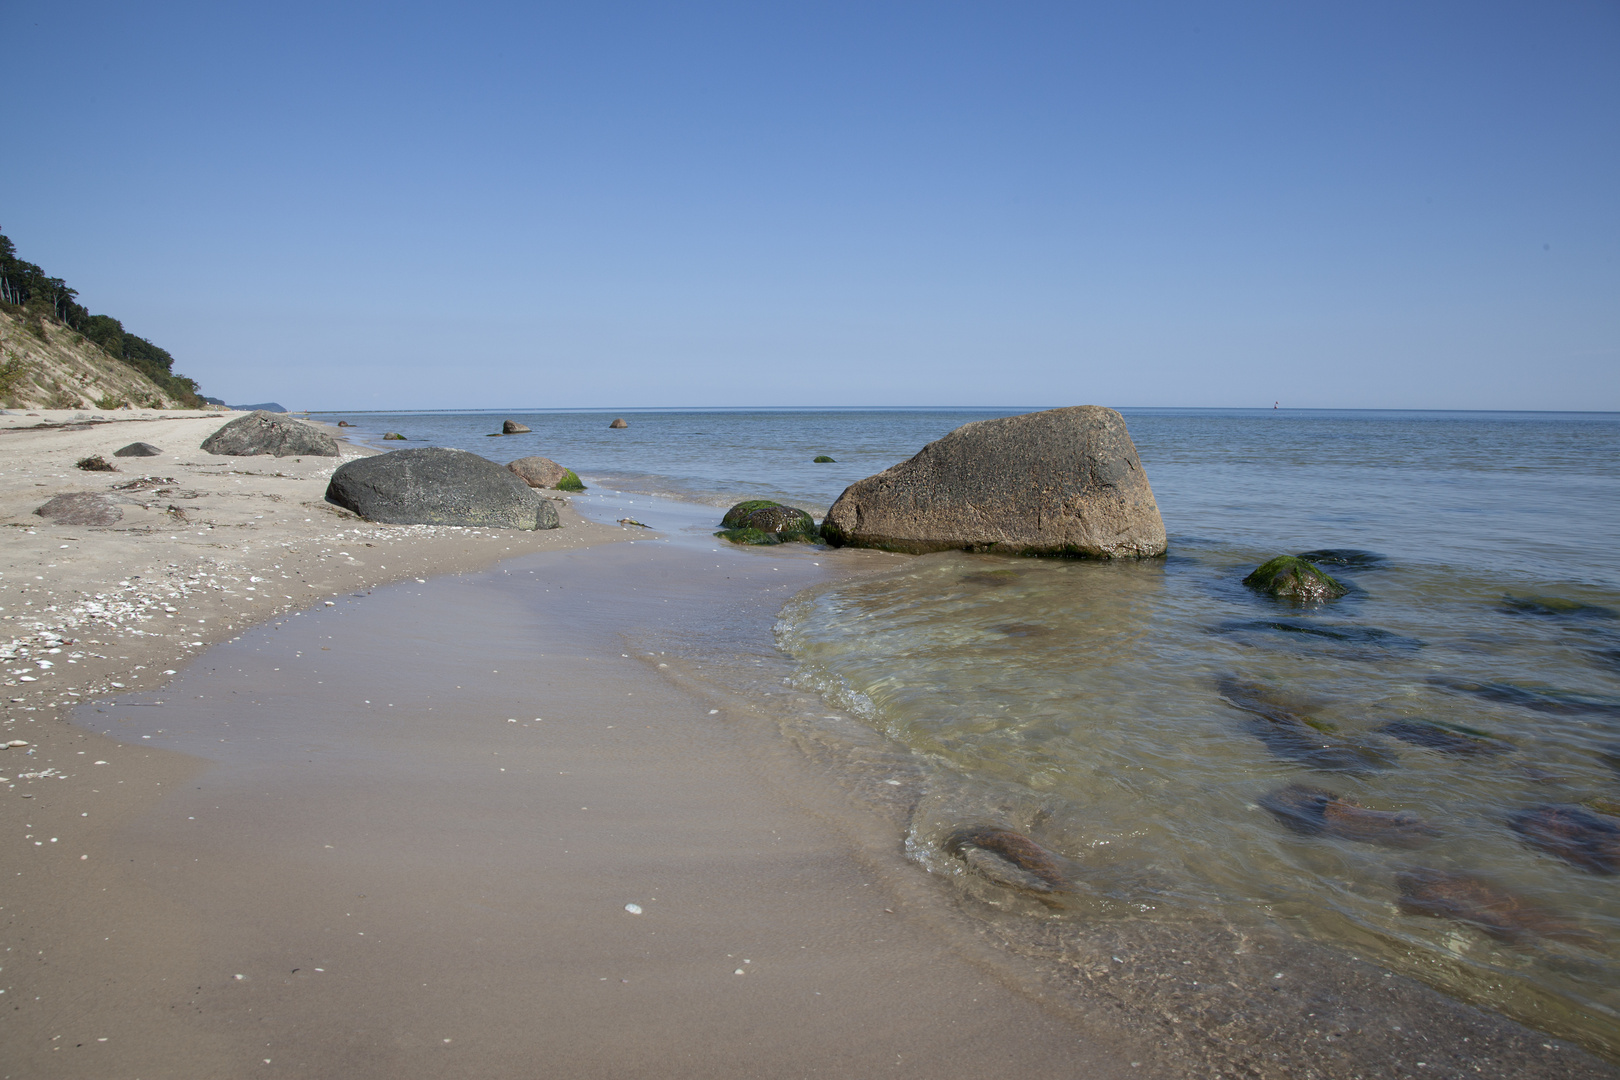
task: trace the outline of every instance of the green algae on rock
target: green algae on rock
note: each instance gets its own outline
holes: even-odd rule
[[[1276,597],[1308,602],[1316,602],[1339,598],[1347,594],[1347,588],[1313,564],[1296,556],[1281,555],[1263,564],[1242,580],[1244,585]]]
[[[813,463],[836,463],[834,458],[826,455],[819,455],[813,458]]]
[[[555,484],[556,490],[571,491],[584,491],[586,487],[575,472],[571,470],[565,470],[564,474]]]

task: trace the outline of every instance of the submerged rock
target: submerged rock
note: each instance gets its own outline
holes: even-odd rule
[[[1283,643],[1315,652],[1325,651],[1346,659],[1376,661],[1397,653],[1410,653],[1424,647],[1424,642],[1379,628],[1347,624],[1332,624],[1303,619],[1269,619],[1265,620],[1233,620],[1218,625],[1217,632],[1243,639],[1252,638],[1247,644],[1268,640],[1273,643]]]
[[[336,456],[340,453],[335,439],[327,433],[302,422],[264,410],[258,410],[225,424],[201,444],[202,451],[225,456]]]
[[[832,457],[825,455],[819,455],[813,458],[813,463],[836,463]]]
[[[944,850],[996,884],[1042,896],[1072,891],[1072,884],[1063,870],[1059,857],[1022,834],[1004,827],[992,825],[978,825],[957,828],[944,841]]]
[[[1424,720],[1401,720],[1388,723],[1377,729],[1381,733],[1413,745],[1456,756],[1493,757],[1513,752],[1513,747],[1483,732],[1454,725],[1446,725]]]
[[[630,425],[622,418],[615,418],[609,425],[610,429],[625,429]]]
[[[1409,811],[1390,812],[1368,809],[1352,799],[1318,788],[1296,783],[1271,792],[1259,800],[1261,806],[1276,817],[1284,826],[1300,834],[1314,836],[1324,835],[1387,847],[1410,848],[1425,844],[1440,832]]]
[[[1270,688],[1228,675],[1217,679],[1217,690],[1227,704],[1249,715],[1251,732],[1275,755],[1320,771],[1356,773],[1391,768],[1396,762],[1382,750],[1338,737],[1331,726],[1311,718],[1280,699]]]
[[[1298,553],[1295,557],[1319,566],[1333,566],[1348,571],[1379,569],[1387,568],[1388,558],[1378,553],[1357,549],[1331,548]]]
[[[1509,820],[1510,825],[1526,842],[1575,866],[1602,875],[1611,875],[1620,869],[1620,820],[1579,805],[1550,804],[1515,813]]]
[[[1560,619],[1597,620],[1611,620],[1620,619],[1620,614],[1609,608],[1553,596],[1509,596],[1502,597],[1499,608],[1504,614]]]
[[[1457,692],[1466,693],[1487,700],[1513,705],[1535,711],[1558,715],[1597,715],[1620,716],[1620,699],[1593,697],[1548,687],[1530,686],[1498,682],[1478,682],[1446,676],[1430,676],[1427,681],[1431,684]]]
[[[820,538],[813,518],[806,512],[768,500],[750,500],[735,504],[722,518],[722,530],[715,534],[734,543],[756,545],[767,545],[786,542],[815,542]]]
[[[1153,494],[1122,417],[1112,409],[1082,406],[968,423],[924,447],[915,457],[849,486],[830,509],[821,529],[829,543],[917,553],[945,550],[982,551],[1018,555],[1137,557],[1162,555],[1166,549],[1165,530]]]
[[[114,451],[114,457],[145,457],[158,456],[163,453],[162,449],[146,442],[134,442]]]
[[[1590,935],[1569,920],[1536,907],[1484,880],[1467,874],[1427,868],[1407,868],[1395,874],[1401,911],[1409,914],[1451,919],[1468,924],[1499,940],[1514,943],[1542,937],[1585,941]]]
[[[36,509],[34,513],[56,524],[82,526],[108,526],[118,523],[124,515],[122,509],[104,495],[86,492],[57,495]]]
[[[532,429],[523,424],[513,420],[508,419],[503,422],[502,429],[502,434],[530,433]]]
[[[1302,602],[1320,602],[1339,598],[1347,594],[1348,589],[1312,563],[1296,556],[1282,555],[1267,561],[1243,579],[1243,585],[1272,596]]]
[[[326,494],[327,500],[351,510],[368,520],[387,523],[501,527],[528,530],[557,528],[560,522],[553,502],[538,495],[511,471],[470,452],[438,448],[418,448],[367,457],[343,465],[334,472]]]
[[[385,441],[406,441],[406,437],[402,434],[397,432],[385,432],[381,438]]]

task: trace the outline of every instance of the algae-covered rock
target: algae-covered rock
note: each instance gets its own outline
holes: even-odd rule
[[[1347,588],[1313,564],[1296,556],[1281,555],[1263,564],[1242,580],[1244,585],[1276,597],[1305,602],[1317,602],[1340,598],[1348,592]]]
[[[586,488],[574,472],[543,456],[532,456],[518,459],[508,464],[507,468],[533,488],[547,488],[568,491],[582,491]]]
[[[819,455],[813,458],[813,463],[836,463],[832,457],[825,455]]]
[[[381,437],[385,441],[404,441],[407,439],[403,434],[395,432],[387,432]]]
[[[734,543],[753,545],[766,545],[787,542],[814,542],[819,538],[814,519],[804,511],[768,500],[748,500],[735,505],[723,516],[722,523],[723,529],[715,535]]]

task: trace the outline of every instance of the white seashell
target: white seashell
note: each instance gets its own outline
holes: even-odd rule
[[[639,915],[643,913],[643,910],[640,905],[633,903],[625,904],[625,909],[629,914]]]

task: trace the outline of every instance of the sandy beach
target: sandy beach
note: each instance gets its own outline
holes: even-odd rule
[[[590,522],[562,500],[563,528],[544,533],[370,525],[321,501],[333,459],[216,458],[193,449],[229,416],[157,413],[84,426],[70,415],[0,416],[3,605],[10,652],[1,769],[8,841],[1,846],[0,1078],[237,1076],[938,1077],[1010,1071],[1029,1076],[1614,1076],[1613,1068],[1570,1046],[1328,949],[1213,924],[1170,936],[1136,925],[1043,929],[1038,909],[988,907],[906,858],[901,835],[916,794],[914,766],[875,733],[818,747],[798,719],[827,711],[820,699],[783,686],[790,666],[772,645],[771,626],[789,596],[835,577],[891,568],[905,556],[799,546],[749,551]],[[111,527],[53,526],[32,513],[48,497],[77,490],[111,494],[125,516]],[[73,462],[140,439],[166,448],[163,457],[117,460],[120,473],[81,472]]]
[[[333,459],[216,458],[194,449],[227,415],[160,414],[90,424],[49,413],[3,418],[4,612],[10,632],[4,770],[9,842],[0,858],[6,943],[3,1076],[191,1077],[277,1069],[290,1075],[926,1075],[1019,1062],[1033,1075],[1141,1075],[1125,1049],[1090,1041],[896,913],[847,841],[782,787],[785,744],[763,728],[745,741],[778,763],[766,769],[717,728],[693,745],[694,726],[723,724],[722,710],[679,690],[654,663],[620,656],[617,630],[594,623],[588,599],[536,635],[497,578],[530,558],[563,575],[591,571],[558,558],[649,550],[610,542],[647,535],[585,521],[563,504],[563,529],[539,533],[369,525],[320,501]],[[283,695],[265,737],[289,738],[309,716],[333,723],[329,653],[343,654],[343,702],[412,705],[421,752],[334,777],[276,762],[271,780],[169,730],[138,730],[160,701],[201,727],[238,722],[237,701],[219,685],[268,642],[293,651],[254,685]],[[764,561],[726,551],[726,577],[756,576],[756,621],[821,572],[806,559]],[[352,615],[375,599],[423,613],[420,591],[458,588],[478,590],[477,604],[440,596],[430,610],[455,623],[402,643],[396,619],[362,626]],[[113,493],[125,517],[112,527],[54,526],[31,512],[48,498],[74,490]],[[531,701],[503,701],[500,667],[545,682],[546,743],[519,749],[508,742],[543,726]],[[358,828],[369,854],[334,873],[284,844],[310,827],[325,837],[317,851],[349,850]],[[477,728],[501,700],[490,750],[456,705],[473,672],[502,657],[476,687]],[[635,604],[634,556],[592,576]],[[223,832],[172,831],[176,813],[192,824],[195,798],[210,799]],[[112,450],[137,439],[165,447],[160,458],[112,459]],[[330,919],[359,916],[367,928],[318,944]],[[120,473],[82,473],[73,462],[96,453],[118,462]],[[509,767],[528,781],[522,790],[487,787]],[[103,735],[67,720],[77,705],[81,721],[109,716]],[[116,486],[150,475],[160,486],[139,492]],[[558,832],[556,851],[536,840],[536,828]],[[617,744],[612,729],[636,730],[635,745]]]

